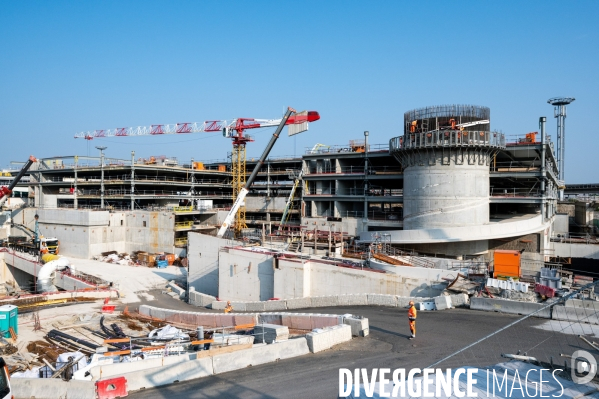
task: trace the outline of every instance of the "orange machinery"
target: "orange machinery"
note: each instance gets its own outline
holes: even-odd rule
[[[494,255],[494,268],[493,277],[496,278],[502,277],[504,278],[509,277],[516,278],[520,278],[521,274],[521,255],[520,251],[510,250],[495,250]]]

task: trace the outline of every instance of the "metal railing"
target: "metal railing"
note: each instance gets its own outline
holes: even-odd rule
[[[532,189],[526,188],[499,188],[491,187],[490,192],[490,196],[495,197],[542,197],[542,192],[538,189],[530,188]]]
[[[333,146],[328,146],[317,149],[310,147],[305,147],[305,154],[312,155],[316,154],[320,154],[353,153],[364,153],[363,149],[360,151],[357,150],[359,146],[339,145],[331,145]],[[389,145],[385,144],[369,144],[368,152],[374,152],[389,151]]]
[[[182,222],[175,222],[175,230],[180,230],[189,229],[193,227],[193,221],[184,221]]]
[[[364,166],[349,166],[347,167],[325,167],[319,170],[308,170],[306,174],[308,175],[331,174],[356,174],[360,175],[365,173]],[[378,166],[374,167],[370,167],[367,172],[369,175],[388,174],[402,174],[402,169],[398,166]]]
[[[338,189],[334,188],[324,189],[316,189],[312,188],[304,195],[335,195],[358,196],[364,197],[365,195],[370,196],[399,197],[403,197],[403,189],[393,189],[375,188],[364,190],[364,188],[360,188]]]
[[[390,147],[391,151],[411,149],[445,147],[486,147],[505,148],[505,138],[504,134],[498,132],[478,131],[442,130],[433,131],[418,133],[409,133],[402,136],[395,137],[390,140]]]

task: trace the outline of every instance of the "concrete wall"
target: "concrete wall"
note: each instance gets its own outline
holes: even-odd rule
[[[475,225],[481,225],[489,221],[489,171],[488,155],[485,163],[469,165],[467,161],[460,165],[451,160],[449,165],[443,165],[440,157],[435,164],[415,165],[407,167],[404,171],[404,230],[438,228]]]
[[[286,299],[331,295],[360,293],[387,294],[406,296],[434,296],[440,294],[442,278],[448,276],[455,277],[455,272],[443,270],[413,267],[403,267],[395,274],[341,267],[320,262],[280,258],[273,264],[273,255],[269,253],[256,253],[240,249],[228,249],[228,252],[220,252],[219,287],[218,296],[224,300],[249,301],[265,300],[272,297]]]
[[[169,212],[128,211],[124,212],[117,212],[59,209],[43,209],[27,208],[13,213],[13,220],[34,230],[34,216],[36,212],[39,216],[39,229],[41,234],[47,237],[56,237],[60,242],[60,253],[64,255],[81,258],[88,258],[106,251],[131,252],[139,250],[150,252],[174,252],[174,228],[175,216]],[[22,231],[14,229],[13,234],[24,235]]]
[[[568,217],[573,218],[575,217],[575,204],[572,202],[561,202],[557,204],[557,209],[556,213],[563,213],[568,215]]]
[[[264,212],[279,210],[279,211],[285,209],[286,205],[287,199],[286,197],[254,197],[248,196],[245,200],[247,210],[260,210]],[[271,188],[277,188],[280,186],[272,185],[271,184]]]
[[[599,245],[593,244],[571,243],[564,243],[552,242],[555,252],[555,256],[565,257],[588,258],[595,259],[599,259]]]
[[[195,288],[196,291],[213,296],[218,296],[219,270],[218,272],[219,252],[220,247],[225,245],[230,241],[216,237],[190,232],[188,235],[188,259],[189,263],[188,280],[188,286]]]
[[[270,253],[256,252],[246,250],[242,251],[234,249],[224,250],[219,253],[219,289],[218,296],[232,300],[264,301],[273,297],[274,293],[274,283],[273,258]]]
[[[555,235],[556,234],[567,234],[569,231],[569,218],[568,214],[564,213],[557,213],[555,216],[554,224],[553,226]]]

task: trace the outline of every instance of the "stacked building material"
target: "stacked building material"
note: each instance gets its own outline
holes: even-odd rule
[[[265,343],[269,344],[274,342],[278,342],[286,340],[289,338],[289,330],[287,326],[278,325],[272,324],[259,324],[254,327],[255,343]]]

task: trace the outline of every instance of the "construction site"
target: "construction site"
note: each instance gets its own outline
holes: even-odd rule
[[[506,134],[492,128],[491,110],[486,106],[458,104],[431,106],[405,111],[402,126],[383,143],[371,143],[369,131],[359,132],[346,143],[315,143],[297,157],[276,157],[276,140],[318,130],[319,112],[289,109],[276,119],[241,119],[77,132],[75,139],[101,144],[104,138],[219,132],[232,143],[231,156],[222,160],[180,160],[175,155],[132,155],[129,159],[111,158],[108,147],[97,146],[99,157],[68,154],[12,162],[14,167],[1,175],[0,260],[3,282],[0,286],[0,347],[15,398],[216,397],[356,397],[369,387],[357,385],[350,395],[337,394],[339,367],[350,367],[470,367],[505,372],[512,387],[520,371],[552,369],[566,397],[599,397],[597,378],[578,384],[575,376],[588,375],[587,363],[569,355],[581,348],[598,356],[599,306],[595,288],[599,280],[599,184],[569,185],[565,178],[565,110],[574,98],[550,98],[557,124],[556,135],[545,116],[534,116],[522,131]],[[407,326],[393,320],[413,303],[421,315],[418,340],[407,340]],[[269,128],[273,135],[259,158],[247,158],[246,149],[253,142],[252,129]],[[268,385],[273,379],[288,386],[283,392]],[[445,328],[450,320],[459,320],[463,330]],[[559,392],[557,385],[539,383],[548,392]],[[480,376],[477,393],[486,390]]]

